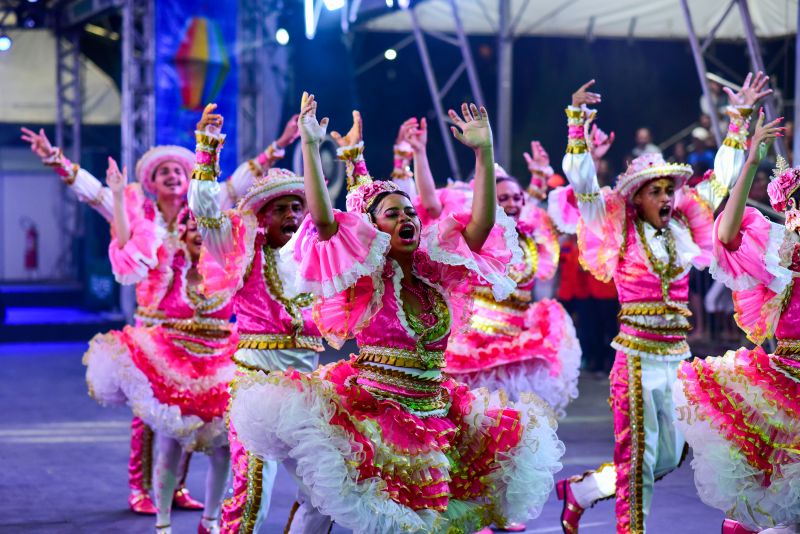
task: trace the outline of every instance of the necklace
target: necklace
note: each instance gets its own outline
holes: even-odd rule
[[[520,235],[519,240],[523,254],[523,267],[513,266],[509,267],[509,275],[518,286],[528,284],[534,277],[538,267],[539,256],[535,241],[529,236]]]
[[[677,263],[677,254],[674,237],[669,227],[664,228],[658,237],[663,239],[668,258],[666,262],[659,260],[653,252],[646,237],[644,229],[644,223],[641,219],[637,219],[635,225],[647,259],[653,270],[660,277],[662,295],[665,302],[669,302],[669,288],[672,280],[682,272],[682,268]]]
[[[305,325],[304,319],[302,315],[302,308],[310,306],[313,300],[312,296],[306,293],[300,294],[293,298],[285,298],[283,284],[278,274],[277,267],[276,251],[265,243],[262,247],[263,267],[262,272],[263,278],[270,292],[280,303],[292,319],[292,326],[297,334],[301,333]]]
[[[443,361],[428,361],[425,355],[430,354],[426,348],[428,344],[445,336],[450,327],[450,314],[446,303],[437,290],[423,283],[420,288],[400,283],[403,287],[416,296],[423,308],[422,313],[417,313],[403,301],[402,304],[409,326],[417,334],[416,351],[423,359],[425,364],[430,368],[444,366]]]

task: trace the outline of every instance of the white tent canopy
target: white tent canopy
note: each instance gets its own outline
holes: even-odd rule
[[[515,36],[568,36],[625,37],[685,40],[688,36],[680,0],[511,0],[511,18]],[[796,33],[798,0],[749,0],[748,5],[757,35],[762,38],[785,36]],[[456,0],[466,34],[491,35],[498,33],[498,0]],[[416,9],[420,23],[426,30],[450,33],[455,31],[449,0],[427,0],[417,4]],[[731,0],[688,0],[697,35],[704,37],[717,25],[731,3]],[[406,11],[395,11],[367,22],[368,30],[392,32],[411,32],[411,19]],[[716,38],[741,40],[746,36],[739,13],[733,13],[725,19],[716,32]]]
[[[0,53],[0,123],[51,124],[56,122],[56,41],[50,30],[9,30],[8,35],[13,39],[13,47],[8,51]],[[81,57],[82,71],[83,124],[120,124],[120,95],[112,79],[86,57]]]

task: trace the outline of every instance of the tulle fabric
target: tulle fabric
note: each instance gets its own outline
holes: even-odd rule
[[[677,423],[694,451],[693,467],[699,495],[706,504],[722,510],[751,529],[760,530],[780,524],[795,524],[800,513],[800,384],[776,368],[768,355],[760,348],[749,350],[743,348],[720,357],[712,357],[682,364],[677,387],[673,389],[678,413]]]
[[[535,393],[551,406],[559,417],[564,417],[566,405],[578,396],[577,384],[582,353],[571,318],[557,300],[545,299],[532,304],[525,314],[524,325],[521,332],[514,336],[492,335],[477,329],[466,329],[450,337],[446,353],[447,371],[473,388],[484,387],[492,391],[502,388],[514,402],[527,392]]]
[[[622,196],[607,188],[603,188],[601,192],[605,203],[605,214],[597,227],[589,227],[581,218],[577,230],[581,265],[600,281],[608,282],[616,271],[625,237],[626,204]]]
[[[231,229],[231,246],[222,258],[222,263],[218,262],[208,250],[204,247],[201,253],[198,269],[203,279],[203,290],[205,294],[227,293],[232,294],[239,290],[244,283],[247,270],[253,261],[258,225],[256,217],[253,213],[248,211],[241,213],[237,211],[229,211],[227,215],[230,221]]]
[[[182,334],[169,332],[161,327],[127,327],[123,330],[94,336],[83,360],[87,368],[86,377],[91,395],[102,405],[118,405],[127,403],[135,415],[156,430],[177,439],[187,450],[208,450],[227,444],[227,435],[224,423],[224,416],[229,398],[228,386],[234,374],[235,367],[231,358],[236,346],[234,338],[219,342],[201,341],[211,353],[196,357],[181,345],[199,341]]]
[[[135,284],[145,279],[148,275],[148,271],[158,265],[158,250],[162,242],[162,236],[163,232],[154,221],[146,216],[144,208],[145,198],[141,189],[138,185],[132,185],[125,188],[125,207],[128,218],[130,233],[130,239],[121,247],[112,225],[112,237],[109,246],[109,257],[114,275],[118,283],[125,285]]]
[[[388,532],[470,532],[499,519],[517,521],[538,515],[553,486],[553,474],[559,470],[563,444],[556,437],[553,415],[541,400],[527,395],[518,404],[509,404],[498,394],[490,394],[485,390],[472,391],[448,379],[444,385],[453,401],[447,416],[419,418],[392,401],[376,399],[353,383],[356,372],[351,361],[328,365],[307,376],[293,371],[238,379],[230,416],[246,449],[264,459],[294,459],[298,474],[310,489],[312,503],[336,522],[359,533]]]
[[[548,205],[547,212],[553,223],[560,232],[568,234],[575,234],[577,231],[578,223],[580,219],[580,213],[574,191],[571,185],[554,188],[548,195]]]

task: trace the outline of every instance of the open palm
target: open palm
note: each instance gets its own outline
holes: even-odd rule
[[[301,102],[301,109],[298,120],[298,126],[303,143],[320,143],[324,140],[329,119],[325,118],[318,122],[316,116],[317,103],[314,96],[304,91]]]
[[[465,145],[476,150],[478,149],[491,147],[493,142],[492,133],[487,112],[485,108],[481,106],[480,109],[474,104],[467,105],[465,102],[461,107],[462,118],[453,110],[449,110],[448,115],[456,126],[451,126],[451,130],[455,138]]]

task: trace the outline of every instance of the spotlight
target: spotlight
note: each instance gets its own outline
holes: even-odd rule
[[[388,8],[392,8],[394,5],[394,0],[385,0],[385,3]]]
[[[287,30],[283,28],[278,28],[275,34],[275,39],[279,45],[284,46],[288,44],[290,39],[290,36]]]
[[[397,52],[395,49],[389,48],[384,52],[384,56],[386,60],[392,61],[396,59],[397,57]]]
[[[0,35],[0,52],[4,52],[10,50],[12,46],[12,39],[6,35],[2,35],[1,37]]]
[[[323,0],[325,6],[327,10],[331,11],[335,11],[345,6],[345,0]]]

